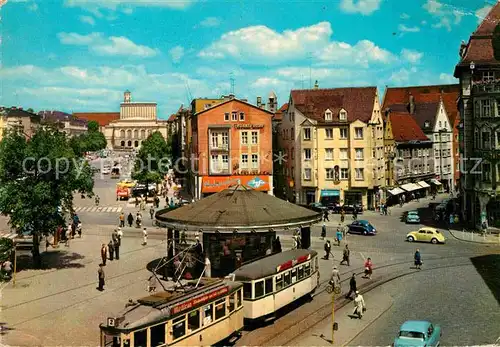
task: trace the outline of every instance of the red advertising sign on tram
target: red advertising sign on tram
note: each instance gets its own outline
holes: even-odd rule
[[[173,315],[178,313],[189,309],[203,303],[214,299],[220,296],[225,294],[230,290],[227,286],[220,289],[213,291],[202,296],[196,297],[185,302],[179,304],[171,309],[171,314]]]

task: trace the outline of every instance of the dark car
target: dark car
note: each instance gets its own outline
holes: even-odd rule
[[[346,204],[348,205],[339,206],[341,205],[332,206],[334,207],[330,209],[334,213],[341,213],[341,212],[343,209],[346,214],[353,214],[355,210],[359,214],[363,213],[363,208],[361,205],[357,204]]]
[[[323,212],[328,209],[327,207],[318,202],[314,202],[309,204],[308,207],[309,208],[317,212]]]
[[[356,220],[358,221],[354,221],[349,225],[348,226],[348,233],[354,234],[354,233],[358,234],[369,235],[375,235],[376,231],[375,227],[365,220]]]

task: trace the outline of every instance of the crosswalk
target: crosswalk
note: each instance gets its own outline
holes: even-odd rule
[[[75,208],[75,212],[81,212],[100,213],[120,213],[123,211],[123,207],[113,206],[90,206],[86,207],[77,207]]]

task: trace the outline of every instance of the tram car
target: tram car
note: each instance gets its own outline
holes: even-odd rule
[[[220,343],[237,339],[244,325],[243,308],[243,284],[225,279],[217,279],[203,278],[198,281],[190,281],[181,291],[177,290],[159,292],[134,302],[129,301],[124,310],[115,316],[107,318],[107,322],[100,325],[101,337],[101,346],[112,347],[145,347],[168,346],[210,346]]]
[[[232,280],[243,283],[244,318],[248,322],[259,320],[273,320],[277,311],[307,295],[311,295],[319,285],[318,253],[312,250],[296,249],[275,254],[244,265],[228,276]]]

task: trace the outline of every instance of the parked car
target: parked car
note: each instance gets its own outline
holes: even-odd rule
[[[357,221],[353,221],[349,226],[348,224],[348,233],[354,233],[366,235],[374,235],[376,234],[376,230],[374,226],[370,224],[367,220],[355,220]]]
[[[125,179],[116,184],[118,185],[117,186],[127,187],[128,188],[132,188],[136,185],[136,181],[131,180],[127,179]]]
[[[415,211],[408,211],[405,220],[405,222],[409,224],[410,223],[420,223],[420,219],[418,211],[414,210]]]
[[[345,205],[340,206],[340,205],[333,206],[333,208],[331,209],[333,213],[341,213],[342,208],[346,214],[353,214],[355,210],[356,210],[358,214],[359,214],[363,213],[363,209],[362,205],[358,204],[349,204]]]
[[[319,202],[313,202],[308,205],[309,208],[317,212],[323,212],[328,209],[328,208]]]
[[[408,242],[418,241],[419,242],[430,242],[434,244],[441,243],[445,243],[446,239],[443,234],[438,231],[438,230],[434,228],[426,227],[427,228],[422,228],[416,231],[413,231],[407,234],[406,238]]]
[[[437,325],[433,325],[431,322],[425,321],[406,321],[400,327],[398,336],[395,340],[393,346],[396,347],[420,347],[429,346],[435,347],[439,345],[442,334],[441,326]]]

